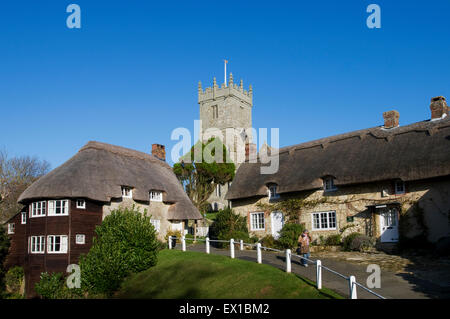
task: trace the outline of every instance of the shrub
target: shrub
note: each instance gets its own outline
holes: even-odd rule
[[[19,266],[16,266],[9,269],[5,276],[5,282],[8,292],[14,294],[19,294],[21,293],[21,289],[24,279],[24,272],[23,268]]]
[[[340,234],[335,234],[327,237],[323,242],[324,245],[327,246],[334,246],[341,245],[342,243],[342,238]]]
[[[142,214],[137,210],[134,208],[120,208],[114,211],[108,216],[104,220],[101,225],[97,226],[95,231],[97,236],[94,240],[91,248],[88,254],[81,256],[80,261],[82,287],[90,293],[99,294],[104,294],[108,297],[119,288],[124,278],[130,274],[139,272],[147,269],[157,264],[158,242],[156,238],[155,230],[150,221],[150,217],[146,213]]]
[[[350,234],[343,239],[343,249],[347,251],[350,251],[351,249],[350,247],[352,242],[354,239],[355,238],[361,235],[363,235],[359,233],[355,232]]]
[[[246,243],[250,240],[248,231],[247,226],[246,218],[234,213],[231,208],[226,208],[219,211],[213,223],[210,227],[210,235],[211,239],[226,240],[230,240],[232,237],[235,241],[244,240]],[[225,247],[228,245],[225,243],[218,243],[218,247]]]
[[[50,273],[45,272],[41,274],[39,282],[35,284],[35,291],[41,298],[46,299],[76,299],[83,298],[83,293],[81,289],[77,288],[69,289],[66,284],[66,279],[62,273]]]
[[[353,250],[360,251],[364,251],[372,247],[374,247],[374,243],[375,244],[373,239],[365,235],[359,235],[361,236],[356,236],[353,240],[350,245],[350,249]]]
[[[4,271],[3,266],[4,260],[5,260],[9,250],[10,243],[9,238],[4,228],[0,226],[0,295],[2,294],[1,293],[4,288]]]
[[[262,246],[272,248],[274,248],[278,247],[278,243],[274,238],[272,235],[268,235],[263,238],[262,238],[261,242],[260,242]]]
[[[374,239],[365,235],[358,233],[354,232],[356,233],[351,233],[351,234],[344,238],[343,242],[344,250],[351,251],[351,250],[358,251],[362,251],[366,250],[371,247],[374,247],[375,243]]]
[[[182,236],[181,231],[177,230],[168,230],[165,237],[165,242],[168,243],[168,240],[169,236],[176,237],[176,243],[181,243],[181,238]]]
[[[280,232],[280,236],[278,240],[278,243],[280,248],[289,249],[295,249],[298,245],[298,239],[299,237],[305,229],[304,224],[286,223]]]

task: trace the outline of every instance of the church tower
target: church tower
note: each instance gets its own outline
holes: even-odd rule
[[[246,156],[250,152],[249,145],[254,146],[251,129],[252,125],[253,92],[251,84],[247,92],[244,88],[242,79],[238,85],[234,83],[232,74],[230,72],[228,83],[226,81],[219,86],[214,78],[212,87],[207,87],[203,90],[200,81],[198,85],[198,100],[200,111],[200,115],[202,135],[204,140],[208,140],[208,136],[204,134],[208,130],[215,129],[220,132],[223,138],[222,141],[225,145],[229,153],[230,157],[238,169],[239,164],[246,159],[241,157],[242,155]],[[211,205],[212,210],[222,209],[229,206],[228,200],[224,199],[230,185],[230,183],[227,185],[218,185],[215,191],[208,200]],[[235,133],[231,139],[227,133],[227,129],[234,129]],[[237,149],[240,145],[245,147],[245,152],[238,152]]]
[[[203,90],[200,81],[198,88],[198,101],[200,108],[200,119],[203,123],[201,128],[203,133],[210,129],[214,128],[220,130],[223,137],[222,141],[226,146],[234,163],[238,165],[239,161],[236,154],[238,144],[235,138],[241,138],[243,144],[252,143],[252,136],[250,128],[252,128],[252,119],[253,93],[251,84],[248,91],[244,89],[242,79],[239,85],[234,83],[232,74],[230,72],[228,84],[224,83],[219,87],[214,77],[212,87],[208,87]],[[237,130],[239,134],[231,140],[227,140],[226,129],[233,129]]]

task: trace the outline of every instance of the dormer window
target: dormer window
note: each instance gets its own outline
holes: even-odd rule
[[[86,204],[85,200],[76,200],[76,208],[79,209],[84,209],[86,208]]]
[[[399,180],[395,182],[395,194],[397,195],[404,194],[405,192],[405,183],[403,181]]]
[[[122,190],[122,197],[125,198],[132,198],[132,189],[129,187],[124,187],[123,185]]]
[[[149,192],[150,200],[151,201],[162,202],[162,192],[160,191],[151,191]]]
[[[278,193],[277,192],[277,185],[272,185],[268,186],[268,188],[269,200],[278,199],[280,197]]]
[[[337,189],[334,183],[334,178],[330,176],[323,178],[323,187],[324,191],[333,191],[337,190]]]

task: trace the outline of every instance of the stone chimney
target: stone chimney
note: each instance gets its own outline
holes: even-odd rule
[[[388,129],[398,127],[399,125],[399,112],[394,110],[392,110],[383,113],[384,123],[384,128]]]
[[[445,97],[441,96],[439,96],[431,99],[430,109],[431,111],[431,118],[432,120],[437,119],[441,119],[447,116],[449,112],[449,107],[447,106]]]
[[[157,158],[163,161],[165,161],[166,154],[165,150],[165,146],[160,144],[152,144],[152,155]]]

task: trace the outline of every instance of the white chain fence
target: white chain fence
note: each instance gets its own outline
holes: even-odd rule
[[[226,240],[213,240],[206,237],[206,239],[195,239],[195,241],[205,242],[205,251],[208,255],[210,252],[210,242],[229,243],[230,256],[233,260],[235,257],[235,245],[239,245],[240,251],[244,250],[244,246],[256,247],[257,259],[257,263],[262,264],[262,250],[271,251],[281,253],[285,253],[286,259],[285,271],[289,273],[291,272],[291,257],[294,256],[304,260],[312,264],[316,265],[316,286],[318,290],[322,289],[322,269],[327,271],[347,281],[348,281],[350,299],[357,299],[357,286],[371,294],[381,299],[386,299],[386,298],[357,282],[354,275],[346,276],[327,267],[323,266],[320,260],[312,260],[296,254],[292,254],[290,249],[286,249],[285,251],[263,246],[259,243],[253,244],[245,243],[241,240],[236,242],[234,239]],[[183,236],[181,238],[181,247],[182,251],[186,251],[186,240],[190,240],[194,241],[194,239]],[[179,239],[174,236],[169,236],[168,241],[169,250],[173,248],[173,240]]]

